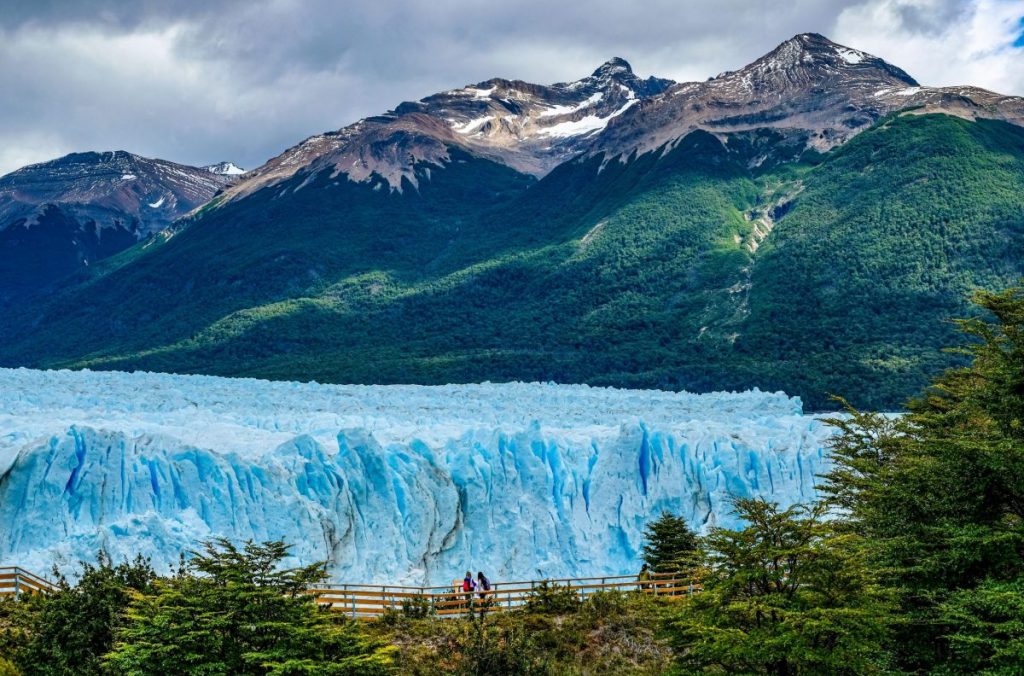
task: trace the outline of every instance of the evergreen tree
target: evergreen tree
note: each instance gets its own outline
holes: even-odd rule
[[[833,421],[843,430],[834,447],[835,468],[826,478],[825,490],[844,515],[843,528],[863,536],[871,543],[873,562],[899,597],[901,620],[896,626],[899,666],[909,671],[937,671],[953,673],[1024,673],[1024,618],[1020,594],[1024,580],[1024,288],[997,293],[979,293],[975,299],[995,320],[972,319],[958,322],[971,341],[961,352],[972,358],[969,366],[943,374],[924,395],[910,404],[910,413],[897,419],[852,411],[849,418]]]
[[[148,560],[138,556],[134,561],[113,565],[109,557],[101,552],[95,565],[83,562],[80,578],[73,584],[55,570],[58,588],[55,592],[15,602],[23,608],[21,628],[28,638],[22,649],[16,653],[18,666],[25,675],[78,674],[84,675],[105,673],[102,661],[103,655],[113,647],[114,634],[122,623],[133,592],[144,592],[150,590],[155,579],[155,574]]]
[[[857,536],[836,532],[821,506],[811,509],[795,506],[785,510],[760,499],[737,499],[737,512],[748,525],[741,530],[715,529],[703,540],[702,571],[703,592],[690,598],[670,623],[670,632],[683,673],[699,671],[790,675],[803,674],[867,674],[884,672],[889,604],[867,566]]]
[[[118,641],[107,662],[114,671],[130,674],[191,673],[214,674],[378,674],[390,671],[390,650],[362,635],[355,623],[337,618],[317,607],[305,590],[327,577],[322,564],[290,569],[279,568],[289,548],[282,543],[248,544],[241,550],[224,539],[205,544],[205,553],[197,554],[177,577],[159,581],[153,594],[139,595],[128,610],[128,623],[118,634]]]
[[[645,543],[642,549],[644,560],[654,572],[676,572],[690,568],[698,545],[697,537],[683,518],[664,511],[659,517],[648,525],[644,533]]]

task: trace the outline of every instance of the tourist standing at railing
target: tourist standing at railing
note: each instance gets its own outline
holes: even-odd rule
[[[473,597],[472,594],[476,586],[471,571],[467,571],[462,582],[462,590],[465,594],[467,605],[471,605]]]
[[[651,574],[647,564],[644,562],[638,576],[638,581],[641,583],[639,587],[643,590],[647,590],[651,589],[650,579],[651,581]]]
[[[482,600],[486,598],[491,589],[491,585],[490,580],[486,577],[482,571],[479,571],[477,578],[477,586],[479,597]]]

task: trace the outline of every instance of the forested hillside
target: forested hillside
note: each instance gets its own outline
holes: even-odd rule
[[[802,150],[802,139],[763,130],[720,139],[697,131],[669,150],[609,161],[600,156],[566,163],[538,182],[500,165],[454,151],[444,168],[420,166],[418,185],[392,192],[384,182],[356,183],[303,176],[220,208],[212,206],[166,243],[146,242],[57,297],[22,309],[17,321],[5,326],[0,363],[14,365],[142,369],[340,382],[415,383],[534,380],[699,390],[761,387],[797,393],[813,408],[828,407],[829,393],[842,392],[858,405],[893,408],[955,358],[935,349],[951,340],[952,328],[941,320],[965,312],[971,289],[1005,287],[1024,274],[1024,129],[1004,123],[933,115],[891,116],[827,155]]]

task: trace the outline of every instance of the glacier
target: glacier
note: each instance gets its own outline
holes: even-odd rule
[[[494,580],[627,574],[638,569],[643,527],[664,509],[683,515],[697,530],[737,524],[730,502],[732,496],[763,496],[786,505],[815,500],[817,476],[829,468],[828,440],[834,432],[821,418],[803,414],[800,399],[766,392],[696,394],[533,383],[426,386],[348,386],[148,373],[0,369],[0,565],[19,565],[43,574],[55,565],[73,575],[78,560],[94,560],[100,550],[118,560],[142,553],[165,571],[206,538],[222,536],[235,541],[281,539],[293,545],[291,563],[327,561],[332,579],[351,583],[446,584],[466,570],[485,570]]]

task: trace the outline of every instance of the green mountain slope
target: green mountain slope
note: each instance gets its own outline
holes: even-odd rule
[[[828,393],[842,393],[861,406],[894,407],[948,362],[924,356],[951,339],[943,319],[966,312],[965,294],[976,286],[999,288],[1024,274],[1024,130],[1003,123],[966,121],[944,116],[905,115],[888,119],[829,154],[792,162],[800,140],[766,132],[730,138],[727,144],[698,131],[669,151],[603,164],[601,158],[566,163],[537,183],[492,163],[461,155],[400,193],[321,178],[293,193],[303,179],[207,212],[168,242],[124,255],[102,273],[20,313],[2,335],[0,364],[143,369],[370,383],[539,379],[625,386],[709,389],[757,387],[786,389],[816,408],[828,406]]]

